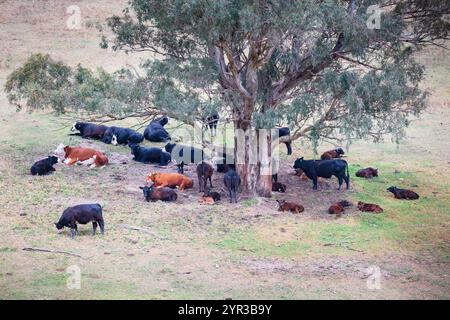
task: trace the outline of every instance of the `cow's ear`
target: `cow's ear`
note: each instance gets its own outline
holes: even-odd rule
[[[300,160],[303,161],[304,159],[304,157],[301,157]]]
[[[141,186],[139,188],[142,190],[145,188]]]

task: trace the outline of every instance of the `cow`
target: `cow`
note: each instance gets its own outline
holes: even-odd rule
[[[144,136],[140,133],[132,129],[128,128],[122,128],[113,126],[107,129],[102,140],[104,143],[116,145],[122,144],[123,145],[131,143],[136,144],[140,143],[144,140]]]
[[[213,166],[204,161],[202,161],[202,162],[198,164],[196,169],[197,173],[198,180],[199,186],[199,192],[206,192],[208,178],[210,183],[210,187],[213,188],[212,184]]]
[[[171,139],[169,134],[164,127],[168,122],[168,117],[164,116],[163,117],[157,118],[151,121],[144,131],[144,135],[145,139],[146,139],[153,142],[165,142]]]
[[[53,165],[59,162],[59,161],[58,157],[54,156],[49,156],[46,158],[38,161],[33,164],[30,170],[31,174],[34,175],[45,175],[52,172],[56,171]]]
[[[342,200],[330,206],[328,210],[328,213],[331,214],[341,215],[345,210],[345,208],[351,206],[352,204],[348,201],[346,200]]]
[[[88,138],[100,140],[103,139],[104,135],[108,128],[107,126],[103,125],[99,125],[91,123],[83,122],[75,122],[72,127],[71,130],[73,132],[78,131],[80,132],[75,135],[79,135],[83,138]]]
[[[144,163],[157,163],[162,166],[166,166],[171,160],[171,155],[158,148],[154,147],[148,148],[142,147],[136,144],[128,144],[134,157],[133,160]]]
[[[222,152],[221,156],[217,156],[212,158],[211,161],[213,164],[217,172],[224,173],[228,172],[230,170],[236,170],[236,164],[235,166],[234,156],[230,156],[229,154],[223,153]]]
[[[405,189],[401,189],[394,186],[390,186],[392,187],[387,188],[387,192],[388,191],[394,194],[394,196],[396,199],[415,200],[419,199],[419,195],[415,192],[410,190]]]
[[[278,212],[279,211],[289,211],[294,213],[300,213],[304,211],[304,207],[302,205],[284,201],[286,200],[275,200],[278,202],[279,206]]]
[[[374,168],[369,167],[367,168],[361,169],[356,172],[355,175],[358,177],[368,178],[369,179],[374,177],[378,177],[378,169],[374,169]]]
[[[193,188],[193,181],[187,177],[181,174],[175,173],[149,173],[147,177],[147,182],[153,182],[154,186],[158,188],[163,187],[175,188],[178,187],[180,191],[183,191],[184,189]]]
[[[202,119],[207,128],[209,127],[209,128],[211,132],[211,136],[216,136],[217,124],[220,118],[220,117],[217,111],[212,111],[210,114]]]
[[[229,170],[224,176],[224,184],[228,190],[230,199],[230,203],[237,203],[237,192],[241,182],[240,176],[238,175],[236,171],[232,170]]]
[[[321,160],[329,160],[337,158],[339,158],[343,155],[345,154],[342,148],[338,148],[324,152],[321,156]]]
[[[171,154],[172,159],[177,163],[178,173],[183,174],[184,172],[184,165],[191,163],[197,163],[204,160],[204,151],[201,149],[192,146],[188,146],[174,143],[167,143],[164,147],[165,151]]]
[[[163,201],[176,201],[177,199],[177,193],[172,189],[167,187],[157,188],[156,188],[152,185],[149,186],[139,187],[143,191],[144,197],[147,202],[152,201],[152,202],[160,200]]]
[[[99,226],[102,234],[104,234],[104,221],[102,215],[102,208],[100,204],[96,203],[97,204],[84,204],[78,205],[65,209],[63,213],[58,222],[55,223],[56,228],[60,230],[66,227],[70,228],[71,234],[72,239],[75,234],[78,235],[77,223],[86,224],[92,221],[93,227],[93,236],[96,233],[97,225]]]
[[[361,211],[366,212],[370,212],[379,213],[383,212],[383,210],[379,205],[370,203],[366,203],[359,201],[358,200],[357,208]]]
[[[280,138],[286,136],[290,136],[290,129],[287,127],[279,127],[281,128],[277,128],[278,132],[278,138]],[[290,141],[284,141],[282,142],[286,145],[287,151],[287,155],[291,155],[292,153],[292,149],[291,144],[293,143],[289,140]]]
[[[317,191],[317,181],[318,177],[326,178],[330,178],[334,175],[338,178],[339,186],[338,190],[340,190],[344,179],[346,183],[346,188],[349,189],[350,179],[348,169],[348,165],[346,161],[341,159],[325,160],[304,160],[302,156],[301,158],[296,159],[294,163],[294,169],[300,169],[304,172],[307,177],[313,181],[313,189]]]
[[[279,182],[273,182],[272,185],[272,191],[274,191],[284,193],[286,192],[286,185]]]
[[[108,164],[108,158],[101,152],[91,148],[81,147],[76,147],[64,146],[64,144],[60,144],[55,151],[56,154],[63,154],[64,162],[66,165],[83,164],[88,165],[92,168],[97,167],[104,166]]]

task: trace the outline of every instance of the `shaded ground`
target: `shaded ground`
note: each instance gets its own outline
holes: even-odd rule
[[[194,189],[183,192],[176,203],[146,203],[139,188],[150,170],[175,171],[174,167],[162,168],[133,162],[126,147],[116,147],[68,136],[69,127],[63,128],[64,122],[48,114],[17,112],[7,103],[4,93],[0,97],[0,299],[134,298],[141,299],[185,298],[265,298],[286,299],[301,298],[364,299],[409,298],[448,299],[450,294],[449,268],[450,224],[449,177],[450,142],[448,138],[450,113],[448,79],[448,59],[439,51],[423,58],[430,68],[427,85],[433,92],[430,110],[408,130],[409,140],[399,147],[390,143],[374,144],[367,142],[356,142],[347,153],[352,177],[351,190],[338,192],[336,179],[319,181],[319,191],[311,191],[312,183],[293,175],[291,164],[297,156],[312,157],[310,145],[297,143],[292,156],[286,157],[283,145],[280,181],[289,185],[287,194],[275,193],[272,199],[241,199],[237,205],[228,204],[220,173],[214,175],[213,186],[223,195],[222,203],[210,206],[198,204],[197,181],[193,165],[185,173],[195,180]],[[113,54],[98,48],[98,37],[91,27],[76,32],[63,29],[67,5],[78,4],[86,18],[95,22],[121,10],[126,1],[2,1],[0,5],[0,37],[4,45],[0,50],[0,86],[4,85],[7,74],[24,61],[29,52],[46,52],[75,66],[79,61],[92,67],[102,65],[111,70],[139,60],[132,55]],[[58,164],[56,173],[47,177],[33,177],[28,174],[30,165],[53,150],[59,142],[75,145],[91,145],[103,151],[110,157],[111,165],[97,171],[78,166],[70,167]],[[53,224],[67,206],[90,201],[103,204],[106,224],[106,235],[91,237],[91,226],[80,226],[80,237],[70,240],[68,231],[57,232]],[[378,203],[386,210],[382,215],[362,214],[351,207],[341,219],[330,216],[325,212],[330,204],[344,198]],[[421,199],[415,202],[396,201],[385,189],[390,185],[412,188],[419,192]],[[277,212],[276,198],[303,203],[306,212],[298,215]],[[68,290],[66,268],[75,264],[81,268],[81,290]],[[380,169],[380,177],[369,181],[353,178],[356,169],[370,165]],[[368,267],[380,268],[380,290],[371,290],[367,284],[373,274]],[[77,253],[81,258],[66,254],[23,251],[26,246]],[[322,145],[319,150],[329,149],[330,145]]]

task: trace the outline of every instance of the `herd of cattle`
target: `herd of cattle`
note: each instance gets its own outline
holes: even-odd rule
[[[168,118],[164,116],[150,122],[143,134],[129,128],[111,127],[90,123],[76,122],[70,130],[83,138],[99,140],[107,144],[120,145],[128,145],[133,156],[133,160],[144,163],[152,163],[165,166],[172,162],[176,163],[178,169],[176,173],[153,172],[148,174],[145,186],[140,187],[146,201],[177,201],[176,187],[180,191],[194,187],[193,180],[184,175],[184,165],[192,163],[196,164],[199,192],[204,194],[198,201],[207,204],[214,204],[221,199],[220,193],[213,191],[212,178],[214,171],[224,173],[223,180],[231,203],[237,203],[237,195],[241,180],[236,170],[236,166],[231,155],[223,153],[209,159],[205,155],[202,149],[169,142],[171,137],[164,127],[168,122]],[[342,147],[324,152],[319,160],[306,160],[302,157],[295,160],[293,167],[298,175],[304,175],[313,182],[313,189],[317,190],[318,178],[326,178],[337,177],[340,190],[344,180],[349,190],[350,178],[348,164],[342,157],[344,153]],[[45,175],[54,171],[53,165],[61,161],[68,165],[78,164],[92,167],[100,167],[108,164],[108,157],[101,152],[92,148],[67,146],[60,144],[52,155],[33,164],[31,171],[31,175]],[[77,232],[77,223],[84,224],[92,221],[94,235],[98,224],[102,233],[104,232],[104,223],[102,215],[102,207],[98,204],[84,204],[67,208],[56,225],[57,229],[70,227],[72,238]],[[391,187],[386,190],[393,193],[396,199],[405,199],[412,200],[420,198],[414,191]],[[289,211],[295,213],[304,212],[304,207],[300,204],[278,199],[279,211]],[[339,216],[352,204],[346,199],[330,206],[328,212]],[[384,210],[376,204],[358,202],[357,208],[361,211],[378,213]],[[378,170],[370,167],[355,172],[357,177],[369,178],[378,177]],[[272,191],[284,193],[287,189],[286,185],[278,182],[278,174],[273,174],[272,179]],[[218,115],[214,114],[206,119],[212,135],[216,134]],[[145,147],[138,145],[145,139],[154,142],[168,142],[164,148],[150,147]],[[289,128],[278,128],[280,136],[285,136],[290,134]],[[291,142],[285,142],[288,154],[292,153]]]

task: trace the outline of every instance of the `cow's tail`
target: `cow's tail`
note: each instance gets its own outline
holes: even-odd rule
[[[350,187],[350,180],[349,167],[347,161],[346,163],[346,169],[347,175],[348,187]]]

